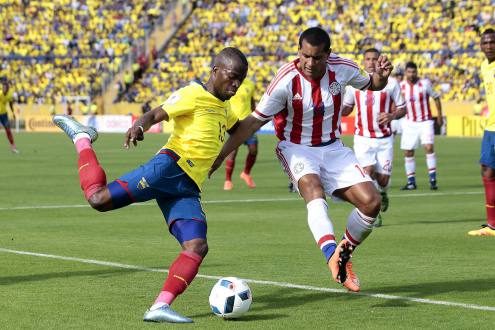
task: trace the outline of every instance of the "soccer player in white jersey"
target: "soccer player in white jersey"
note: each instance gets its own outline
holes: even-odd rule
[[[282,66],[269,86],[254,112],[240,123],[240,130],[231,135],[210,170],[210,174],[217,169],[228,154],[242,143],[268,121],[274,119],[276,134],[280,141],[276,148],[277,155],[284,169],[297,188],[307,204],[308,223],[312,233],[325,258],[334,280],[342,284],[351,291],[360,291],[360,283],[352,270],[351,253],[372,231],[374,221],[380,210],[381,200],[379,193],[372,183],[370,178],[363,170],[351,149],[344,146],[340,139],[341,108],[345,85],[350,85],[359,89],[382,90],[393,67],[386,57],[380,56],[375,65],[375,73],[371,75],[361,70],[354,62],[337,56],[331,53],[329,36],[322,28],[314,27],[304,31],[299,38],[298,58]],[[332,198],[348,201],[356,207],[350,212],[344,237],[337,246],[332,223],[329,218],[326,194]]]
[[[431,190],[437,190],[436,163],[436,156],[434,150],[434,122],[432,118],[430,103],[430,96],[434,99],[437,112],[437,125],[442,126],[443,122],[441,101],[438,93],[434,91],[430,81],[426,79],[419,79],[418,74],[417,65],[413,62],[406,63],[405,72],[406,79],[400,83],[401,89],[407,105],[407,112],[406,119],[403,123],[403,129],[401,141],[401,149],[404,150],[405,162],[405,169],[407,178],[407,182],[405,186],[400,189],[405,190],[413,190],[417,189],[415,177],[415,164],[414,151],[418,146],[418,141],[424,146]]]
[[[394,79],[390,78],[385,88],[380,91],[363,91],[350,86],[346,87],[346,91],[344,97],[342,115],[347,116],[352,112],[355,104],[357,108],[355,119],[354,152],[365,172],[372,178],[375,185],[380,192],[382,199],[380,211],[384,212],[388,209],[389,201],[387,194],[387,190],[390,184],[390,178],[392,170],[393,152],[394,142],[392,133],[391,122],[404,116],[406,112],[404,99],[398,82]],[[373,74],[380,54],[378,50],[373,47],[364,51],[363,66],[368,73]],[[381,225],[381,216],[374,222],[377,227]]]

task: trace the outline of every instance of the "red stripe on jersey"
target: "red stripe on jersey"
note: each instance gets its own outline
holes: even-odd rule
[[[357,66],[350,63],[345,62],[341,61],[328,61],[327,63],[331,65],[345,65],[359,70],[359,66],[358,68]]]
[[[356,69],[360,69],[359,68],[356,63],[351,60],[350,60],[343,58],[338,57],[334,58],[329,58],[327,59],[327,63],[333,64],[331,63],[341,62],[345,64],[349,65],[356,68]]]
[[[302,127],[303,115],[303,106],[302,93],[301,78],[298,73],[292,80],[292,102],[293,114],[292,129],[290,135],[290,141],[293,143],[300,144],[301,140]],[[295,94],[302,97],[298,99],[294,99]]]
[[[286,102],[285,108],[280,112],[275,115],[273,120],[274,122],[274,126],[276,134],[276,135],[280,141],[285,140],[284,132],[287,122],[287,115],[288,113],[287,104]]]
[[[335,132],[340,129],[339,116],[339,115],[341,108],[341,94],[340,92],[336,95],[332,94],[333,104],[332,128],[332,130],[330,134],[330,138],[333,139],[337,138]],[[329,85],[330,85],[334,82],[336,82],[336,76],[334,71],[328,71],[329,75]]]
[[[430,105],[429,96],[430,95],[426,94],[426,98],[427,112],[427,118],[425,118],[426,120],[430,120],[432,117]]]
[[[323,244],[328,241],[335,241],[335,236],[330,234],[329,234],[321,237],[318,241],[318,246],[321,247],[322,245]]]
[[[358,135],[363,136],[362,118],[361,111],[362,113],[361,104],[361,94],[359,90],[356,90],[355,93],[357,108],[358,108],[357,115],[357,119]]]
[[[267,89],[267,94],[270,95],[273,90],[276,86],[282,79],[284,77],[290,72],[294,69],[296,63],[292,62],[283,66],[270,84]]]
[[[410,83],[408,83],[410,88],[410,95],[409,102],[411,106],[413,117],[413,121],[417,121],[417,117],[416,113],[414,95],[414,85]]]
[[[373,96],[373,91],[368,90],[366,93],[366,104],[367,124],[368,129],[371,138],[375,138],[376,134],[374,129],[373,112],[373,101],[374,94]]]
[[[313,112],[313,126],[311,144],[316,145],[322,143],[322,129],[325,107],[322,101],[321,89],[319,83],[311,83],[312,92]]]
[[[267,118],[266,119],[270,118],[270,117],[266,115],[255,109],[255,110],[254,112],[258,115],[263,118]]]
[[[390,112],[390,110],[387,111],[385,107],[386,107],[387,93],[385,92],[381,92],[380,95],[380,113]],[[386,137],[390,135],[390,129],[391,131],[390,123],[385,126],[386,125],[379,125],[379,127],[383,135],[383,137]],[[388,103],[391,104],[392,102]]]
[[[422,89],[422,85],[419,81],[418,85],[419,89],[419,100],[421,112],[421,115],[420,120],[426,120],[427,116],[427,115],[425,111],[424,102],[424,95]]]

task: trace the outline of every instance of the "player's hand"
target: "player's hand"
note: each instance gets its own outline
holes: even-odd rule
[[[144,129],[140,126],[131,126],[126,133],[126,138],[124,144],[124,148],[129,149],[131,141],[134,146],[137,146],[137,141],[142,141],[144,138]]]
[[[378,124],[383,126],[384,125],[388,125],[394,118],[393,114],[389,113],[380,113],[378,117]]]
[[[208,173],[208,178],[210,178],[213,173],[222,165],[224,159],[219,155],[215,160],[210,169]]]
[[[387,57],[388,56],[380,55],[378,59],[375,64],[375,75],[376,73],[379,77],[388,78],[393,70],[393,66]]]
[[[444,117],[441,116],[437,117],[437,123],[439,127],[442,127],[443,123],[443,118]]]

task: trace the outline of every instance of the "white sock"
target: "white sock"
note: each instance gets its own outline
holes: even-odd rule
[[[348,218],[348,221],[346,229],[345,237],[351,244],[356,246],[362,243],[371,232],[373,228],[373,224],[376,218],[369,217],[365,215],[356,208],[352,210]]]
[[[326,245],[331,244],[335,244],[335,239],[333,226],[327,212],[328,208],[327,202],[323,198],[318,198],[307,203],[308,217],[308,224],[315,240],[320,248],[323,249]]]
[[[436,172],[436,154],[434,153],[430,154],[426,154],[426,162],[428,170],[429,173]]]
[[[409,177],[414,177],[415,175],[415,157],[405,157],[405,167],[406,175],[409,179]]]
[[[89,134],[87,133],[79,133],[75,135],[73,139],[73,142],[76,143],[79,139],[86,138],[90,140],[91,140],[91,138]]]

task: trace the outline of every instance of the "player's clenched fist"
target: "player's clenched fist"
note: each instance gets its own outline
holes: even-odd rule
[[[124,148],[128,149],[131,141],[134,146],[137,146],[137,141],[142,141],[144,138],[144,130],[142,126],[131,126],[126,133],[126,138],[124,144]]]

